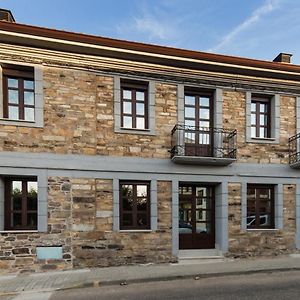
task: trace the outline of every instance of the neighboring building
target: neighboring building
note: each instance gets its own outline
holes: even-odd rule
[[[300,123],[300,66],[290,64],[290,54],[281,54],[272,62],[198,52],[111,39],[17,24],[9,11],[3,10],[0,15],[5,20],[0,22],[0,179],[0,269],[11,271],[24,271],[104,266],[149,262],[158,263],[177,261],[181,257],[196,256],[202,253],[218,253],[228,257],[269,256],[298,252],[300,246],[300,169],[299,141]],[[198,249],[211,249],[204,252]]]

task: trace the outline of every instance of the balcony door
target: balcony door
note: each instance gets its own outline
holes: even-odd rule
[[[185,184],[179,186],[179,249],[210,249],[215,248],[215,211],[214,190],[214,186],[205,185]]]
[[[185,156],[200,156],[209,157],[213,156],[213,98],[211,94],[195,92],[186,92],[184,100],[185,104],[184,106],[185,112],[185,131],[184,135],[185,141]]]

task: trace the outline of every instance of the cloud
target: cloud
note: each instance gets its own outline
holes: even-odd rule
[[[164,2],[156,3],[151,7],[148,3],[142,1],[137,5],[135,14],[130,18],[124,21],[120,24],[116,25],[116,29],[120,36],[124,37],[125,35],[131,39],[141,40],[145,42],[149,42],[169,44],[171,42],[178,41],[182,35],[181,26],[187,16],[177,15],[176,12],[166,9]]]
[[[224,48],[234,40],[237,36],[257,23],[263,16],[271,12],[277,8],[278,8],[279,4],[280,4],[281,0],[267,0],[263,5],[254,10],[250,17],[245,20],[226,35],[222,38],[222,39],[216,46],[211,48],[206,51],[211,52],[217,52],[223,49]]]
[[[160,20],[155,16],[148,15],[137,18],[134,18],[134,25],[133,23],[134,30],[136,30],[141,33],[143,33],[149,35],[149,39],[153,39],[157,38],[163,40],[169,39],[171,37],[175,34],[174,29],[168,24],[167,24]]]

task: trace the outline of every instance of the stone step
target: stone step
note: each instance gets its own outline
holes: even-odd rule
[[[213,263],[220,262],[221,262],[225,260],[225,259],[221,252],[217,249],[198,249],[196,250],[180,250],[179,252],[178,259],[179,257],[178,264],[184,265],[189,264]]]
[[[220,250],[216,249],[195,249],[191,250],[179,250],[179,256],[178,254],[179,259],[188,259],[207,258],[219,258],[223,257],[222,253]]]

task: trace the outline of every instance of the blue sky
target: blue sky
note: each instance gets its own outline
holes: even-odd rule
[[[280,52],[293,53],[292,63],[300,65],[300,0],[294,0],[50,0],[0,0],[0,7],[10,9],[13,13],[17,22],[39,26],[91,34],[122,39],[216,53],[247,57],[268,60],[272,60]]]

